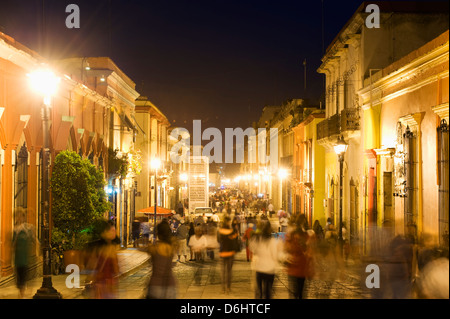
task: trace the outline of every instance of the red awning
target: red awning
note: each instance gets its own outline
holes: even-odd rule
[[[175,213],[171,210],[166,208],[161,207],[157,207],[157,215],[164,215],[169,216],[174,214]],[[141,209],[136,212],[140,213],[149,214],[149,215],[154,214],[154,207],[146,207],[148,208]]]

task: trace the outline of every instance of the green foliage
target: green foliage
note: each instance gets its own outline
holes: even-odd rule
[[[54,229],[52,236],[55,240],[59,239],[60,244],[63,240],[67,241],[66,249],[78,249],[88,238],[88,233],[82,231],[89,227],[97,218],[102,217],[105,212],[109,210],[110,206],[108,202],[104,188],[106,184],[102,170],[97,168],[86,159],[83,160],[76,152],[68,151],[63,151],[56,156],[51,179],[52,205],[52,214]]]
[[[128,170],[128,165],[127,156],[122,156],[120,159],[118,155],[119,150],[114,150],[110,147],[108,150],[108,175],[112,175],[114,176],[116,175],[121,176],[124,178],[126,177]]]

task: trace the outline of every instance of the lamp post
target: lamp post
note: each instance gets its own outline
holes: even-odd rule
[[[42,188],[43,216],[41,225],[42,233],[43,268],[43,280],[42,287],[36,293],[33,298],[36,299],[61,299],[62,295],[52,286],[51,265],[50,229],[50,215],[49,210],[50,206],[49,173],[50,144],[49,119],[49,109],[51,106],[51,98],[55,93],[60,79],[51,71],[47,69],[40,69],[28,74],[30,82],[34,90],[43,96],[42,114],[43,130],[43,148],[42,152],[43,166]]]
[[[152,158],[150,165],[152,170],[153,168],[154,172],[154,220],[154,224],[153,233],[154,245],[156,242],[156,232],[157,212],[157,172],[160,167],[161,163],[161,161],[157,158]]]
[[[339,202],[340,200],[339,207],[339,237],[340,253],[342,257],[343,251],[343,247],[342,224],[342,215],[343,187],[343,166],[344,156],[347,149],[348,145],[344,140],[342,136],[341,136],[334,147],[334,150],[338,157],[340,169],[339,188]]]

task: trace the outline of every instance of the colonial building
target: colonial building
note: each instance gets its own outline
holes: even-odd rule
[[[325,149],[317,143],[317,133],[316,126],[325,118],[325,114],[324,110],[313,108],[304,110],[303,119],[300,123],[292,128],[294,135],[292,181],[292,189],[293,211],[307,216],[309,225],[312,227],[315,220],[319,220],[320,224],[325,226],[326,218],[324,209],[325,191],[325,173],[324,169],[325,163]]]
[[[318,143],[325,147],[325,170],[326,214],[338,225],[340,218],[340,211],[354,242],[366,243],[368,230],[382,226],[385,216],[379,213],[379,195],[377,191],[380,173],[377,169],[377,156],[373,149],[380,147],[378,138],[380,134],[373,120],[379,117],[378,109],[363,110],[358,93],[364,86],[364,80],[371,82],[375,73],[420,47],[443,32],[448,28],[448,7],[446,3],[398,2],[376,2],[380,10],[380,27],[373,27],[365,21],[370,17],[365,11],[368,2],[364,2],[358,9],[328,47],[318,71],[326,76],[326,119],[317,125],[317,135]],[[342,180],[338,158],[333,149],[341,137],[349,147],[344,155]],[[342,185],[342,197],[338,188]]]
[[[372,155],[375,181],[373,187],[374,201],[379,220],[391,222],[395,234],[408,234],[420,239],[427,235],[434,243],[448,246],[448,232],[449,186],[448,182],[449,164],[448,142],[449,100],[449,30],[395,62],[376,72],[364,81],[364,86],[359,92],[365,121],[370,123],[371,131],[364,133],[364,147]]]
[[[60,78],[59,88],[52,100],[50,112],[50,135],[51,155],[53,159],[61,150],[72,150],[108,171],[108,148],[114,148],[125,154],[133,148],[133,142],[136,130],[133,125],[134,101],[138,96],[133,82],[108,58],[83,58],[62,60],[51,63],[5,34],[0,33],[0,141],[1,147],[0,158],[1,162],[0,179],[0,281],[11,276],[12,272],[11,247],[12,233],[16,220],[15,209],[19,207],[27,208],[26,221],[35,227],[38,239],[40,239],[41,207],[41,178],[43,169],[41,152],[43,145],[43,124],[41,114],[43,98],[31,90],[27,75],[40,67],[42,62],[46,62]],[[131,184],[116,178],[112,182],[119,190],[111,217],[115,217],[122,241],[126,244],[128,212],[130,211],[130,202],[124,190]],[[37,257],[35,265],[39,264]]]
[[[141,152],[142,158],[142,173],[136,178],[137,184],[136,211],[155,205],[155,170],[151,166],[152,159],[159,159],[161,163],[161,167],[156,171],[156,179],[157,183],[156,194],[157,206],[174,209],[174,203],[170,196],[173,189],[172,173],[173,169],[170,159],[169,153],[171,145],[169,139],[169,133],[170,123],[166,116],[145,96],[141,96],[136,101],[136,116],[137,124],[142,131],[137,137],[136,146]]]

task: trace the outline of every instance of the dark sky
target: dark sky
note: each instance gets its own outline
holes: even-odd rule
[[[54,59],[75,56],[110,56],[119,67],[136,83],[138,92],[149,97],[152,102],[164,112],[174,127],[183,127],[192,132],[192,120],[202,119],[202,128],[216,127],[222,130],[226,127],[249,127],[253,121],[257,121],[265,105],[278,105],[291,98],[307,98],[317,102],[322,94],[323,76],[316,72],[322,56],[323,46],[327,47],[363,1],[357,0],[335,1],[323,0],[324,41],[322,41],[322,0],[298,1],[229,0],[225,1],[204,0],[127,0],[68,0],[0,0],[0,30],[47,58]],[[81,29],[66,29],[66,6],[72,3],[78,4],[81,12]],[[304,58],[307,62],[307,91],[304,90]]]
[[[318,101],[322,92],[323,76],[316,73],[322,54],[322,1],[268,1],[256,0],[200,1],[196,0],[128,1],[111,0],[87,1],[69,0],[0,0],[0,24],[2,31],[49,59],[73,56],[110,56],[123,71],[136,83],[138,92],[146,96],[165,113],[174,126],[190,128],[194,119],[202,119],[202,128],[211,127],[249,127],[252,121],[256,121],[265,105],[280,104],[290,98],[308,98]],[[325,49],[362,2],[358,0],[335,1],[324,0],[324,41]],[[81,29],[69,29],[65,28],[66,6],[71,3],[79,4],[81,14]],[[307,91],[304,90],[304,69],[302,63],[306,57],[307,63]],[[46,25],[44,42],[41,29],[43,19]]]

